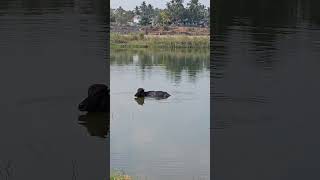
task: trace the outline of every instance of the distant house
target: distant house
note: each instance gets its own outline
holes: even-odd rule
[[[134,26],[136,26],[140,24],[141,20],[141,16],[139,15],[135,15],[132,19],[130,23],[129,21],[129,25]],[[154,17],[152,17],[151,20],[151,22],[150,22],[152,26],[156,25],[157,19]]]
[[[132,20],[134,24],[139,24],[141,19],[141,16],[137,15],[135,15]]]
[[[154,26],[157,24],[157,18],[156,17],[152,17],[151,21],[151,25]]]

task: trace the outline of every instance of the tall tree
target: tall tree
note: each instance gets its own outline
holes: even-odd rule
[[[152,5],[150,4],[147,5],[145,1],[143,1],[140,7],[141,15],[140,13],[141,17],[140,24],[143,25],[147,25],[151,24],[154,13],[154,10]]]
[[[147,15],[151,17],[153,17],[154,13],[154,9],[152,5],[150,4],[149,3],[147,10]]]
[[[168,12],[169,11],[164,10],[160,12],[158,16],[158,23],[163,26],[169,25],[171,23],[170,16]]]
[[[140,9],[142,16],[145,12],[146,14],[147,8],[147,6],[145,1],[144,0],[140,6]]]
[[[125,11],[120,5],[120,7],[116,9],[115,14],[115,19],[116,23],[123,25],[124,25],[131,21],[134,15],[133,11]]]
[[[136,6],[134,11],[135,15],[140,15],[140,11],[138,6]]]
[[[115,13],[114,9],[110,9],[110,22],[116,22]]]
[[[204,19],[207,24],[210,25],[210,7],[207,7],[205,11]]]
[[[185,9],[183,4],[183,0],[171,0],[171,1],[167,3],[167,7],[169,15],[170,15],[171,21],[171,22],[176,23],[177,23],[183,20],[184,19]]]
[[[188,19],[190,23],[194,23],[198,24],[199,22],[205,18],[206,9],[205,6],[199,3],[199,0],[191,0],[187,5],[187,13]]]

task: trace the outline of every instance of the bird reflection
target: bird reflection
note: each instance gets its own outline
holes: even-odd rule
[[[139,97],[135,98],[135,100],[139,105],[143,105],[144,103],[144,98],[142,97]]]
[[[109,113],[103,112],[89,112],[84,115],[80,115],[78,119],[79,120],[78,123],[86,127],[88,132],[91,136],[94,136],[102,138],[106,138],[108,137],[110,128],[109,124]]]

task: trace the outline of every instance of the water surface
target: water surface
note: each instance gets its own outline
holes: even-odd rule
[[[111,50],[111,81],[111,137],[111,166],[112,170],[121,170],[135,178],[154,180],[159,180],[164,179],[171,180],[199,179],[197,178],[209,179],[209,143],[209,77],[209,51],[185,50],[152,50],[148,49],[142,50]],[[158,90],[167,91],[171,96],[167,99],[161,100],[147,99],[136,101],[134,95],[139,87],[143,87],[146,91],[151,90]]]
[[[85,121],[80,124],[78,119],[80,114],[77,108],[78,103],[87,95],[87,88],[94,83],[107,83],[107,46],[106,42],[107,36],[105,15],[104,11],[108,4],[104,1],[50,0],[43,1],[29,0],[0,0],[0,79],[1,83],[0,106],[0,179],[44,179],[48,180],[67,179],[102,179],[106,177],[108,160],[107,141],[100,128],[106,124],[94,126],[90,115],[80,117]],[[97,115],[92,119],[99,119],[109,116]]]
[[[318,105],[320,98],[319,92],[320,88],[319,79],[320,75],[319,66],[320,50],[319,52],[320,26],[319,1],[311,0],[282,0],[278,1],[270,0],[242,0],[238,1],[224,0],[215,0],[214,28],[215,34],[212,50],[213,56],[211,76],[212,119],[213,157],[214,180],[223,180],[244,179],[248,180],[319,179],[320,159],[318,152],[320,148],[319,135],[319,112]]]

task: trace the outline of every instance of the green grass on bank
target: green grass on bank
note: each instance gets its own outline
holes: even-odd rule
[[[117,176],[111,176],[110,180],[131,180],[133,179],[129,176],[125,175],[119,175]]]
[[[177,35],[144,35],[143,33],[139,33],[127,34],[127,35],[115,33],[111,33],[110,38],[110,43],[112,48],[151,48],[149,47],[156,48],[209,48],[210,46],[210,40],[209,36],[199,36]]]
[[[132,177],[131,177],[127,175],[122,171],[117,170],[113,170],[112,169],[111,174],[110,180],[132,180]]]

